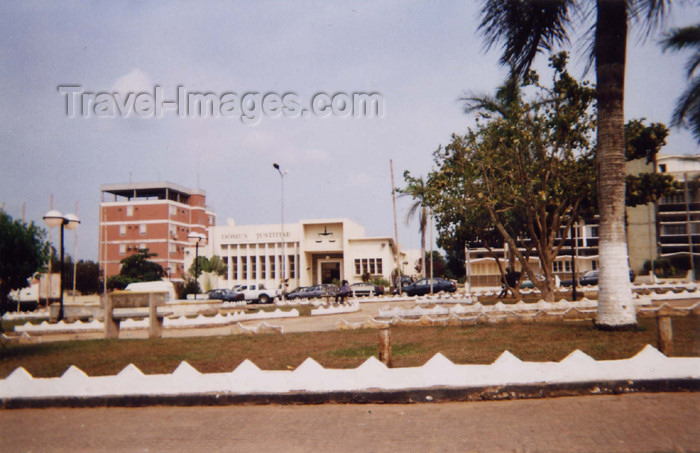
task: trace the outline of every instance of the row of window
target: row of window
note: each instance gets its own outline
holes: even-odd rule
[[[382,258],[364,258],[362,259],[355,259],[355,274],[358,275],[368,274],[373,275],[383,275],[383,265]]]
[[[259,274],[261,279],[275,279],[279,278],[277,270],[277,263],[282,263],[283,255],[272,256],[268,255],[262,255],[260,256],[242,256],[238,257],[234,256],[231,257],[231,263],[228,262],[228,257],[223,258],[225,264],[229,265],[232,273],[232,279],[237,280],[257,279]],[[297,278],[296,266],[299,256],[287,255],[287,264],[284,272],[288,278],[292,279]]]
[[[561,273],[562,272],[571,272],[571,263],[570,259],[565,261],[557,261],[553,262],[553,271]],[[597,261],[594,260],[591,262],[592,270],[597,270]]]
[[[120,225],[119,228],[119,233],[121,236],[125,236],[127,232],[127,229],[134,229],[138,227],[135,225]],[[145,224],[140,224],[139,226],[138,224],[139,231],[141,235],[146,235],[147,233],[147,225]]]
[[[119,254],[121,255],[125,255],[127,251],[131,251],[134,250],[134,251],[147,248],[147,245],[144,243],[143,243],[136,245],[137,244],[130,245],[132,244],[119,244]]]

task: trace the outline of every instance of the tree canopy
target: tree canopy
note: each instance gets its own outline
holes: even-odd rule
[[[27,223],[16,220],[0,209],[0,303],[4,306],[10,291],[28,286],[28,278],[41,269],[49,255],[50,247],[46,239],[46,232],[43,228],[36,226],[33,222]]]
[[[536,93],[527,100],[517,87],[507,86],[500,90],[494,102],[504,108],[494,109],[489,102],[477,101],[477,125],[464,135],[453,135],[451,144],[433,153],[437,170],[430,174],[429,183],[433,189],[434,205],[439,227],[445,228],[440,237],[450,236],[457,228],[470,236],[469,240],[490,247],[495,241],[507,244],[512,260],[517,260],[546,298],[552,300],[555,285],[552,264],[564,242],[559,234],[568,230],[584,200],[591,195],[595,177],[593,135],[595,131],[594,112],[595,90],[585,83],[578,83],[566,70],[566,54],[556,54],[549,59],[553,74],[550,87],[540,84],[537,74],[530,72],[521,85]],[[535,273],[529,262],[530,252],[539,258],[545,281],[534,279]]]
[[[166,275],[164,270],[161,265],[148,259],[157,256],[157,254],[148,252],[148,249],[141,249],[136,253],[131,255],[121,260],[121,267],[119,275],[113,276],[108,279],[108,287],[111,289],[124,289],[129,283],[151,281],[157,281]]]

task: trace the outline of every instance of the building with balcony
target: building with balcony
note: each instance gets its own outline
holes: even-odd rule
[[[700,265],[700,169],[700,155],[674,155],[658,154],[655,162],[647,163],[645,158],[627,163],[627,174],[654,172],[671,174],[680,185],[679,190],[655,203],[627,208],[627,236],[630,268],[639,275],[643,273],[644,263],[654,261],[660,258],[671,259],[680,267],[691,269]],[[594,218],[586,222],[579,222],[573,230],[573,239],[567,235],[562,250],[553,265],[553,272],[563,280],[572,278],[573,265],[578,276],[598,268],[598,226]],[[507,265],[507,248],[500,244],[493,244],[491,253],[484,247],[477,247],[468,251],[473,285],[499,285],[501,277],[493,253],[498,256],[504,269]],[[536,256],[531,256],[535,273],[543,273]],[[690,264],[691,253],[698,262]],[[516,261],[515,270],[520,271],[522,267]]]
[[[182,280],[185,270],[185,249],[189,247],[188,236],[190,232],[206,233],[210,227],[215,226],[215,214],[206,208],[206,193],[199,189],[191,189],[169,182],[149,183],[106,184],[101,186],[99,255],[100,263],[107,277],[118,274],[121,260],[141,249],[147,249],[158,256],[151,259],[162,266],[169,278],[176,281]]]
[[[700,155],[671,155],[659,154],[655,162],[647,163],[642,160],[630,164],[637,173],[644,171],[670,174],[680,184],[678,190],[655,203],[628,209],[628,236],[631,267],[637,271],[641,270],[645,262],[662,258],[671,260],[680,266],[687,265],[688,270],[696,267],[697,263],[691,262],[691,255],[696,259],[700,254]]]

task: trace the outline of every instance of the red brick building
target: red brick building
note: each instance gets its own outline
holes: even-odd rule
[[[170,182],[111,184],[101,186],[100,223],[100,265],[106,272],[107,277],[118,274],[121,260],[143,248],[158,255],[151,259],[161,265],[172,280],[182,280],[184,271],[185,248],[190,246],[187,235],[192,231],[207,234],[208,228],[215,225],[215,214],[206,208],[206,196],[203,190],[186,188]]]

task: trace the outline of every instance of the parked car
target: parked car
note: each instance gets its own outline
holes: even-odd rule
[[[578,281],[579,286],[591,286],[598,285],[600,272],[598,269],[593,271],[587,271]],[[561,285],[567,287],[572,286],[572,279],[561,281]],[[636,275],[634,271],[631,268],[629,271],[630,282],[634,282]]]
[[[336,295],[339,291],[338,286],[331,284],[322,284],[318,285],[314,285],[299,291],[294,294],[289,295],[288,299],[308,298],[308,299],[320,297],[332,297]]]
[[[263,304],[272,303],[276,298],[280,298],[282,293],[281,289],[267,289],[264,284],[260,283],[261,284],[237,285],[232,290],[238,294],[242,294],[244,300],[245,300],[249,303],[261,303]]]
[[[368,296],[373,295],[384,295],[384,287],[370,283],[360,282],[359,283],[355,283],[349,286],[350,293],[356,297]]]
[[[521,282],[520,288],[522,289],[535,288],[535,284],[530,280],[529,279]],[[536,274],[535,277],[539,282],[543,282],[545,277],[539,274]]]
[[[428,279],[430,278],[424,278],[402,288],[402,292],[409,296],[422,295],[430,293],[432,282],[432,292],[437,293],[442,291],[449,292],[456,292],[456,283],[440,278]]]
[[[403,288],[413,283],[414,279],[413,278],[409,276],[403,275],[401,278],[401,287]],[[395,285],[397,281],[394,281],[394,286],[392,286],[392,294],[396,295],[397,293],[398,295],[398,289]]]
[[[240,301],[244,299],[243,293],[238,293],[234,291],[227,289],[215,289],[207,292],[208,299],[213,299],[225,301]]]
[[[284,296],[287,299],[292,299],[296,297],[295,294],[296,294],[307,289],[309,287],[305,286],[301,286],[303,287],[298,287],[292,290],[285,293]]]

